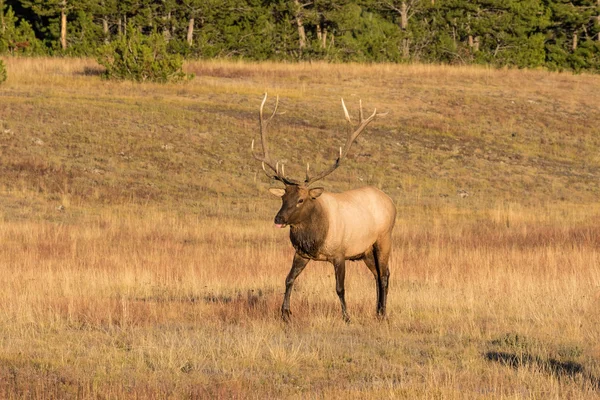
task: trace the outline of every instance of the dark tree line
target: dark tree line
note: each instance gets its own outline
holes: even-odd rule
[[[600,0],[274,0],[0,0],[0,53],[31,55],[96,55],[99,48],[127,34],[127,27],[131,27],[144,34],[161,33],[167,41],[169,51],[190,58],[243,58],[257,60],[312,60],[378,62],[426,62],[460,64],[480,63],[500,66],[533,67],[546,67],[551,69],[600,70]]]

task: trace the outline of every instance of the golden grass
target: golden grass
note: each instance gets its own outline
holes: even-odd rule
[[[0,398],[347,398],[600,398],[600,218],[598,176],[599,78],[534,71],[496,70],[475,67],[195,62],[185,67],[197,77],[187,85],[141,85],[100,81],[94,61],[7,58],[9,80],[0,89],[0,244]],[[374,279],[361,263],[350,263],[347,274],[347,299],[352,323],[342,322],[331,265],[313,262],[298,279],[292,298],[293,323],[286,325],[278,318],[284,282],[293,254],[285,232],[270,227],[279,203],[267,195],[265,182],[249,156],[249,143],[256,133],[256,112],[263,90],[280,94],[284,111],[273,126],[273,151],[293,164],[308,161],[321,168],[344,138],[339,95],[353,108],[361,97],[366,108],[391,111],[387,118],[378,120],[353,149],[353,157],[324,185],[340,190],[369,183],[383,187],[399,208],[391,266],[392,274],[387,321],[376,320]],[[470,197],[457,197],[456,189],[468,190]]]
[[[155,211],[123,210],[104,214],[76,225],[44,223],[4,223],[0,231],[2,268],[0,372],[4,396],[38,393],[33,397],[97,397],[256,397],[367,397],[384,396],[466,398],[494,397],[581,398],[597,395],[599,364],[600,282],[597,221],[565,227],[561,220],[545,225],[517,221],[509,228],[492,218],[457,225],[454,217],[437,217],[414,224],[400,224],[396,233],[388,320],[379,323],[374,316],[375,298],[372,278],[363,265],[354,262],[348,270],[347,296],[353,323],[342,323],[330,265],[315,262],[299,279],[292,301],[295,322],[286,327],[278,318],[283,282],[292,254],[284,236],[263,221],[240,222],[223,218],[182,219]]]

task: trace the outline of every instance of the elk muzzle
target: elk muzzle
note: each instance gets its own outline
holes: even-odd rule
[[[288,225],[285,218],[284,217],[280,211],[276,216],[274,220],[275,227],[280,228],[284,228]]]

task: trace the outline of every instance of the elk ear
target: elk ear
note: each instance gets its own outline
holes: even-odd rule
[[[283,197],[284,193],[285,195],[285,191],[284,189],[276,188],[270,188],[269,190],[271,194],[272,194],[278,197]]]
[[[323,193],[325,189],[321,187],[317,187],[309,190],[309,194],[310,196],[313,200],[317,198]]]

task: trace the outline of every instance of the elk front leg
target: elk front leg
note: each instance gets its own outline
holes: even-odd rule
[[[295,280],[300,274],[309,262],[309,259],[303,258],[297,252],[294,256],[292,267],[285,281],[286,287],[283,303],[281,308],[282,318],[285,322],[289,322],[291,314],[290,307],[290,298],[293,285]]]
[[[336,292],[340,300],[341,304],[342,313],[343,317],[346,322],[350,322],[350,319],[347,310],[345,298],[345,262],[344,258],[339,259],[334,262],[335,273],[336,279]]]

